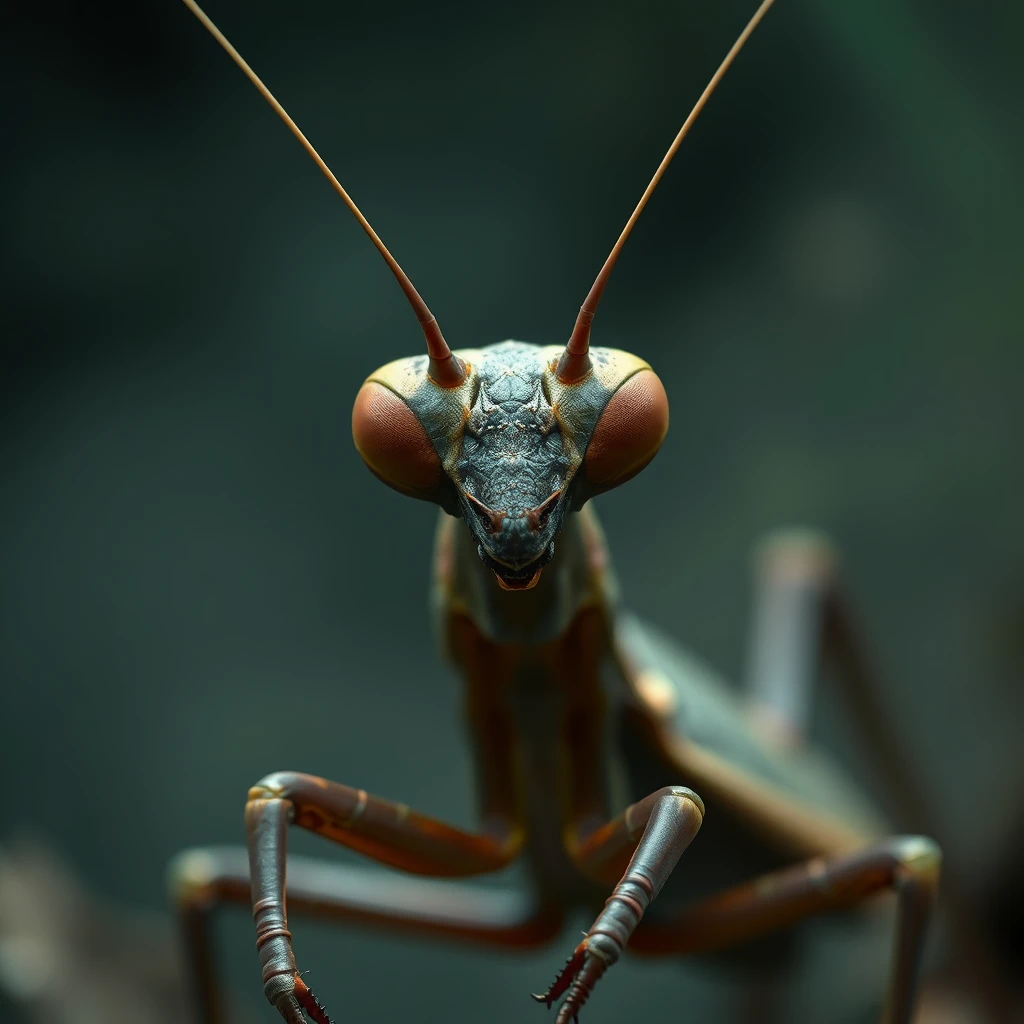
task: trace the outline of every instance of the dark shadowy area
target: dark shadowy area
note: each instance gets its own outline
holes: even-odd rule
[[[418,352],[422,338],[387,269],[307,156],[183,5],[167,1],[99,7],[59,2],[7,13],[0,43],[4,79],[0,435],[0,763],[8,783],[0,830],[5,851],[23,829],[44,837],[98,898],[166,917],[164,865],[183,846],[241,842],[245,790],[269,770],[295,767],[369,789],[464,826],[474,819],[456,682],[438,657],[425,605],[434,510],[386,490],[366,470],[350,442],[350,405],[363,378],[383,361]],[[1011,977],[1021,977],[1024,663],[1024,409],[1021,5],[1005,1],[779,0],[694,129],[626,247],[595,324],[594,341],[641,353],[660,372],[672,403],[672,428],[660,455],[635,482],[597,500],[628,604],[742,684],[749,627],[749,552],[766,529],[807,522],[836,539],[860,623],[886,684],[885,708],[937,813],[934,829]],[[376,5],[210,0],[209,12],[296,118],[416,283],[454,346],[564,340],[593,277],[678,126],[755,5],[751,2]],[[295,940],[313,982],[344,1019],[477,1021],[486,996],[494,1023],[545,1018],[526,996],[548,980],[569,947],[510,957],[301,924]],[[688,962],[619,965],[586,1011],[589,1024],[672,1006],[715,1021],[734,1005],[727,978]],[[251,1021],[276,1019],[262,1000],[248,914],[226,914],[219,934],[236,1003]],[[886,790],[827,685],[818,704],[820,735],[884,802]],[[796,1019],[822,1020],[836,963],[823,956],[818,982],[793,995]],[[25,947],[0,935],[0,984],[9,985]],[[294,849],[346,857],[302,835]]]

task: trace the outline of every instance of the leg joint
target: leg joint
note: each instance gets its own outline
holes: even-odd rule
[[[930,838],[922,836],[902,836],[892,840],[892,852],[897,864],[897,870],[913,881],[935,887],[938,882],[942,859],[941,848]]]
[[[624,943],[617,935],[612,935],[605,932],[596,932],[592,930],[587,936],[586,943],[586,948],[588,952],[597,957],[606,964],[615,963],[620,957]]]
[[[249,864],[244,850],[212,848],[206,849],[185,850],[173,857],[167,867],[167,892],[175,906],[180,910],[208,906],[221,902],[225,898],[233,898],[234,891],[242,890],[244,895],[248,894],[249,884]]]
[[[277,772],[266,776],[248,790],[248,801],[279,799],[288,799],[297,775],[293,772]]]
[[[663,792],[667,795],[671,795],[690,802],[695,806],[702,820],[705,813],[705,806],[700,796],[694,790],[681,786],[671,786],[666,788]]]
[[[196,906],[208,902],[211,887],[215,874],[213,858],[203,850],[188,850],[175,855],[168,865],[166,882],[169,896],[175,906],[181,908]]]

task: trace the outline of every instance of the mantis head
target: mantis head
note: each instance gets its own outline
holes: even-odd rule
[[[451,353],[428,309],[400,271],[395,271],[426,333],[428,355],[389,363],[367,379],[357,397],[352,417],[355,445],[373,473],[400,492],[434,502],[467,522],[481,558],[505,589],[530,589],[554,553],[554,543],[566,513],[580,508],[591,496],[621,484],[639,472],[656,454],[668,429],[668,401],[660,380],[644,361],[623,351],[590,348],[591,323],[609,276],[628,235],[697,115],[773,1],[764,0],[710,81],[667,152],[605,262],[583,304],[566,347],[545,348],[510,341],[479,350]]]
[[[461,383],[445,388],[431,377],[426,356],[399,360],[379,369],[361,386],[352,415],[355,444],[367,465],[381,480],[402,493],[435,502],[451,514],[464,519],[477,544],[478,554],[506,590],[533,587],[555,550],[555,541],[566,513],[578,509],[592,496],[624,482],[641,470],[655,455],[668,428],[668,402],[662,383],[645,362],[625,352],[596,348],[589,353],[591,367],[582,379],[565,383],[557,374],[561,347],[542,347],[511,341],[478,350],[461,351],[457,356],[465,370]]]
[[[764,0],[709,82],[669,148],[591,287],[566,346],[542,347],[509,341],[481,349],[452,352],[424,300],[329,168],[260,79],[193,0],[184,0],[274,109],[325,174],[389,266],[416,315],[425,338],[426,354],[389,363],[367,379],[357,397],[353,413],[354,444],[373,473],[399,492],[436,503],[452,515],[463,517],[477,543],[480,557],[507,590],[533,587],[554,552],[554,542],[567,512],[580,508],[591,496],[621,484],[641,470],[655,456],[668,428],[668,403],[662,383],[644,361],[623,351],[590,347],[591,324],[609,276],[628,235],[696,117],[774,0]]]

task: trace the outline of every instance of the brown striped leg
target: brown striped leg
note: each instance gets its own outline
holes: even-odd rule
[[[250,789],[246,812],[252,902],[266,996],[289,1024],[303,1024],[303,1012],[318,1024],[329,1024],[329,1017],[297,974],[285,909],[286,828],[295,823],[362,853],[379,862],[415,874],[452,877],[465,877],[500,870],[517,857],[522,841],[518,831],[500,827],[490,834],[471,834],[413,812],[409,808],[324,779],[296,773],[276,773]],[[193,940],[198,986],[211,1014],[219,1012],[201,911],[186,906],[182,914],[187,938]],[[331,894],[312,893],[310,902],[314,907]],[[466,927],[486,929],[486,921],[475,923],[471,913]],[[226,895],[238,897],[228,880],[223,883]],[[432,915],[444,917],[444,906],[432,905]],[[423,927],[427,923],[414,912],[411,916]],[[401,912],[390,915],[398,923]],[[344,892],[336,902],[345,904]],[[449,916],[458,921],[458,912]]]
[[[756,718],[774,740],[793,743],[804,740],[814,696],[813,679],[822,663],[832,669],[869,762],[885,781],[888,806],[905,827],[930,833],[939,819],[934,799],[907,760],[899,729],[894,726],[884,698],[886,688],[870,657],[838,571],[838,557],[825,538],[808,531],[785,531],[771,535],[757,548],[754,630],[750,664],[750,690]],[[953,960],[970,980],[991,1019],[1006,1024],[1015,1019],[1012,989],[997,967],[989,939],[981,925],[970,894],[970,885],[951,871],[945,873],[943,895],[948,917]]]
[[[601,912],[547,992],[533,997],[549,1006],[567,992],[556,1018],[556,1024],[566,1024],[577,1017],[597,981],[608,967],[617,960],[649,904],[659,892],[702,823],[704,808],[699,796],[684,787],[665,787],[638,803],[571,850],[576,863],[593,876],[604,874],[629,849],[635,849],[624,874]],[[636,835],[642,830],[638,845]]]
[[[909,764],[898,728],[894,728],[883,699],[886,689],[870,659],[845,593],[837,586],[829,597],[823,624],[824,656],[836,666],[838,681],[843,685],[848,703],[863,742],[880,777],[885,779],[886,789],[902,823],[912,829],[930,833],[942,816],[937,813],[935,798]],[[992,941],[979,920],[973,894],[973,882],[951,866],[944,876],[943,897],[952,949],[949,955],[976,994],[987,1016],[994,1022],[1009,1024],[1019,1019],[1012,979],[1001,973],[992,948]]]
[[[341,865],[292,855],[287,862],[287,896],[289,912],[357,925],[367,925],[414,935],[442,937],[500,948],[525,948],[543,944],[559,932],[563,913],[539,906],[525,893],[403,876],[354,865]],[[186,851],[175,858],[170,871],[173,896],[179,911],[201,1024],[222,1024],[225,1017],[208,927],[215,912],[223,905],[250,905],[251,899],[248,854],[244,848],[212,848]]]
[[[941,853],[931,840],[921,837],[896,837],[879,842],[858,853],[832,859],[815,858],[800,865],[770,874],[719,894],[682,911],[669,922],[648,922],[632,937],[631,950],[643,955],[667,955],[702,952],[732,945],[794,923],[814,913],[853,906],[882,891],[896,890],[898,902],[896,933],[888,996],[882,1018],[883,1024],[909,1024],[913,1011],[917,973],[929,914],[937,887]]]

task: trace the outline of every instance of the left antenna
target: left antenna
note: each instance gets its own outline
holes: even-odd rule
[[[287,126],[328,179],[387,263],[414,311],[424,333],[430,359],[429,376],[442,387],[456,387],[466,379],[465,365],[451,351],[442,334],[435,318],[405,273],[328,166],[282,106],[249,65],[194,0],[182,0],[234,61]]]

